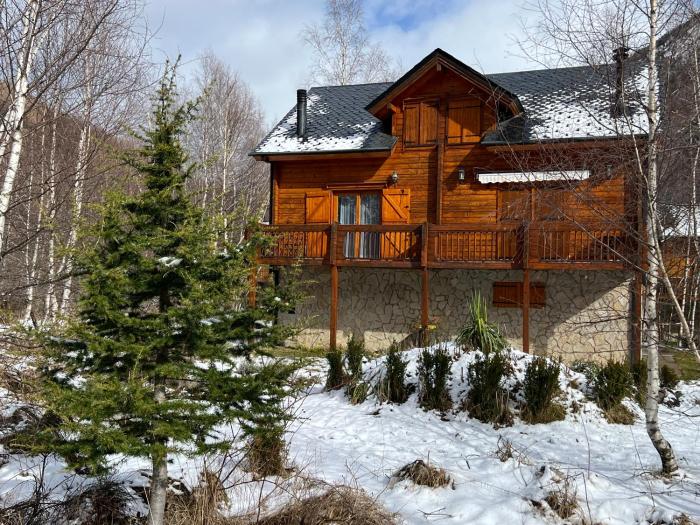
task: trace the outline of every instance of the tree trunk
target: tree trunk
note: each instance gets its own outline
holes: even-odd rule
[[[14,90],[14,100],[3,123],[5,135],[2,141],[2,154],[9,143],[10,145],[10,153],[2,187],[0,191],[0,260],[2,255],[5,239],[6,216],[9,209],[10,200],[19,166],[23,135],[22,130],[27,99],[29,80],[29,76],[39,39],[35,34],[35,28],[37,21],[39,9],[39,1],[35,0],[30,3],[25,14],[21,48],[21,55]]]
[[[166,505],[168,476],[167,467],[167,455],[165,443],[161,443],[162,446],[152,454],[152,475],[150,488],[149,515],[149,525],[163,525]],[[157,379],[155,386],[155,399],[156,403],[161,403],[165,401],[165,385],[161,379]]]
[[[647,97],[649,128],[647,142],[647,159],[646,180],[642,211],[642,224],[644,225],[648,247],[646,257],[644,324],[644,346],[646,350],[648,379],[645,409],[646,429],[652,443],[660,456],[663,474],[671,474],[677,471],[678,467],[672,447],[662,435],[658,420],[659,368],[658,346],[659,342],[657,302],[661,254],[657,231],[657,166],[658,156],[656,130],[658,123],[658,111],[656,105],[656,42],[657,0],[650,0],[649,13],[650,41],[648,55],[648,77],[649,81]]]

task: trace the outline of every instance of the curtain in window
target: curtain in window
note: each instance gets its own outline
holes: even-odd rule
[[[355,194],[340,194],[338,197],[338,223],[351,225],[356,223],[356,205],[357,199]],[[355,237],[353,233],[348,233],[345,238],[344,243],[344,256],[347,258],[351,258],[355,256]]]
[[[374,193],[361,194],[360,205],[360,224],[379,224],[381,219],[379,194]],[[380,232],[363,232],[360,238],[360,257],[378,259],[379,257],[379,248]]]

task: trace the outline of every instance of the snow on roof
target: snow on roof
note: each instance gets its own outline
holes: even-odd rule
[[[483,145],[530,143],[545,141],[593,139],[645,133],[647,121],[640,101],[646,86],[646,72],[639,62],[630,63],[627,68],[626,97],[628,110],[625,116],[616,118],[610,116],[614,87],[614,65],[573,67],[486,75],[489,80],[516,96],[524,108],[523,113],[501,123],[497,130],[487,133],[482,140]],[[365,109],[370,103],[391,87],[392,82],[360,85],[313,87],[308,92],[306,137],[302,138],[296,136],[296,105],[292,108],[280,122],[261,142],[251,154],[257,155],[390,150],[398,140],[383,130],[381,121]]]
[[[547,181],[574,180],[578,181],[588,179],[590,175],[590,171],[586,170],[573,170],[571,171],[546,171],[524,172],[478,173],[477,178],[478,182],[483,183],[518,183]]]
[[[392,83],[321,87],[311,88],[308,93],[307,104],[307,130],[306,137],[302,139],[296,135],[296,105],[292,108],[276,127],[266,136],[253,152],[255,154],[266,154],[323,152],[388,150],[395,144],[396,138],[383,132],[381,121],[365,110],[365,106],[375,97],[388,88]]]

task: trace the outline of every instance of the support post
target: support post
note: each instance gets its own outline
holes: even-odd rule
[[[337,223],[334,222],[331,226],[330,241],[330,251],[329,258],[330,262],[331,282],[330,318],[329,328],[330,334],[329,339],[329,347],[331,351],[335,351],[337,347],[337,328],[339,285],[338,267],[336,263],[337,245]]]
[[[528,226],[524,227],[523,244],[523,272],[522,295],[522,320],[523,324],[522,329],[522,338],[523,350],[525,353],[529,353],[529,341],[530,343],[529,328],[530,300],[530,281],[529,258],[529,240],[530,234]]]
[[[428,256],[428,224],[426,221],[421,228],[421,337],[423,346],[429,345],[429,332],[428,328],[429,320],[429,298],[430,294],[429,283]]]

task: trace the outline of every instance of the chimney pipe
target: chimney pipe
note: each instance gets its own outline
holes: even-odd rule
[[[306,134],[307,114],[307,91],[304,89],[297,89],[297,136],[303,138],[304,138]]]
[[[626,114],[626,109],[624,99],[624,61],[628,58],[630,49],[626,46],[622,46],[613,50],[613,55],[612,57],[616,65],[615,76],[615,89],[614,98],[611,111],[613,117],[620,117]]]

